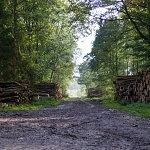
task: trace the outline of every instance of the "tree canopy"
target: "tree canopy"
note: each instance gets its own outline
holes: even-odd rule
[[[88,5],[83,2],[78,1],[62,0],[53,0],[49,1],[45,0],[1,0],[0,3],[0,80],[28,80],[32,82],[44,81],[55,82],[59,82],[64,88],[67,82],[71,77],[73,70],[74,65],[72,61],[73,57],[73,52],[76,46],[75,42],[77,37],[76,35],[78,31],[85,28],[85,25],[88,20],[89,12]]]
[[[90,74],[93,75],[94,80],[91,80],[91,84],[93,81],[95,85],[103,87],[105,90],[112,89],[114,79],[119,75],[128,75],[135,74],[141,70],[149,68],[150,64],[150,21],[150,0],[138,0],[140,1],[135,0],[131,1],[132,0],[123,0],[119,1],[115,0],[102,0],[98,1],[96,0],[94,1],[85,1],[90,5],[92,9],[96,9],[105,8],[105,13],[101,14],[97,13],[93,18],[93,20],[98,22],[99,28],[96,33],[95,39],[93,43],[93,47],[91,52],[89,55],[88,60],[86,65],[90,70]],[[81,70],[81,76],[79,80],[84,79],[82,78],[87,78],[85,74],[82,74],[83,70]],[[80,66],[81,69],[84,64]]]
[[[73,54],[76,47],[76,42],[79,33],[84,33],[91,23],[96,23],[100,26],[96,33],[95,40],[93,44],[92,52],[87,57],[87,61],[82,64],[79,68],[81,75],[78,83],[86,84],[87,87],[92,86],[103,86],[107,88],[108,85],[112,87],[112,81],[119,75],[124,75],[135,74],[139,71],[150,66],[150,1],[148,0],[101,0],[53,0],[49,1],[45,0],[1,0],[0,3],[0,80],[28,80],[31,82],[47,81],[52,82],[59,82],[64,89],[72,75],[74,66],[73,61]],[[95,11],[94,16],[91,16],[91,11]],[[100,13],[102,8],[105,9],[104,13]]]

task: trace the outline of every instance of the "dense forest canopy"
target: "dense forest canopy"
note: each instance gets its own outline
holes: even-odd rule
[[[82,31],[87,27],[87,23],[90,12],[88,5],[81,1],[71,0],[1,0],[0,3],[0,80],[8,81],[9,80],[28,80],[32,82],[46,81],[53,82],[57,82],[61,84],[61,86],[65,87],[72,74],[74,65],[72,61],[73,57],[73,52],[76,47],[77,32]]]
[[[93,19],[99,23],[99,29],[97,30],[95,40],[93,44],[92,52],[86,56],[87,60],[79,66],[80,73],[81,75],[79,79],[79,84],[84,84],[88,87],[95,86],[101,87],[110,93],[110,89],[112,89],[114,79],[119,75],[128,75],[135,74],[140,71],[149,68],[150,64],[150,0],[119,0],[121,1],[115,0],[96,0],[91,2],[87,0],[86,2],[94,9],[106,8],[106,12],[102,14],[96,13]],[[87,68],[87,71],[84,69]]]
[[[1,0],[0,3],[0,79],[5,81],[12,80],[28,80],[31,82],[47,81],[60,83],[64,90],[72,75],[74,66],[73,61],[73,55],[76,48],[76,43],[79,33],[84,34],[92,23],[96,23],[99,25],[93,45],[92,52],[86,56],[87,59],[79,68],[81,76],[79,79],[79,84],[84,84],[88,87],[93,86],[102,86],[106,89],[112,88],[112,82],[116,76],[121,75],[135,74],[142,69],[149,67],[150,63],[149,59],[150,57],[150,0],[91,0],[22,0]],[[100,13],[102,9],[105,9],[104,13]],[[90,15],[95,11],[94,15]]]

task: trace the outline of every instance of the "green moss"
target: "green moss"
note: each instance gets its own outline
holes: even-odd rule
[[[143,117],[148,117],[149,119],[150,115],[150,104],[140,103],[133,103],[126,105],[122,105],[117,102],[117,101],[110,99],[112,98],[106,98],[108,99],[104,99],[103,103],[106,107],[119,110],[125,112],[127,112],[131,114]]]
[[[42,98],[40,99],[35,101],[31,103],[25,104],[21,104],[17,105],[13,104],[4,104],[0,107],[0,111],[6,112],[11,111],[26,110],[36,110],[49,106],[56,106],[60,104],[62,102],[59,100],[57,100],[53,98]]]

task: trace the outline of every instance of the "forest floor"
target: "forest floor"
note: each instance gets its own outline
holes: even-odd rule
[[[38,110],[34,110],[11,112],[0,112],[0,150],[150,150],[150,119],[146,119],[134,116],[114,110],[106,108],[97,101],[88,101],[77,100],[71,101],[64,102],[60,105],[56,107],[49,107]]]

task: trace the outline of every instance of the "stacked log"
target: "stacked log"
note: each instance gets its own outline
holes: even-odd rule
[[[118,76],[115,82],[114,81],[115,87],[115,95],[117,100],[125,102],[138,102],[136,101],[145,102],[150,102],[150,71],[147,70],[142,72],[137,75],[125,76]]]
[[[31,89],[32,89],[31,84],[29,81],[25,80],[20,80],[22,81],[16,81],[19,83],[25,88],[28,89],[26,88]]]
[[[23,103],[32,101],[32,92],[25,86],[24,86],[21,84],[17,82],[0,82],[0,102],[5,103],[13,103],[11,102],[19,103]]]
[[[62,93],[60,87],[57,83],[48,83],[44,82],[42,83],[38,83],[34,85],[35,93],[35,95],[39,96],[43,96],[43,95],[52,97],[57,98],[62,98]]]
[[[87,94],[87,96],[91,98],[94,97],[101,97],[102,95],[102,91],[100,89],[96,88],[89,88]]]

